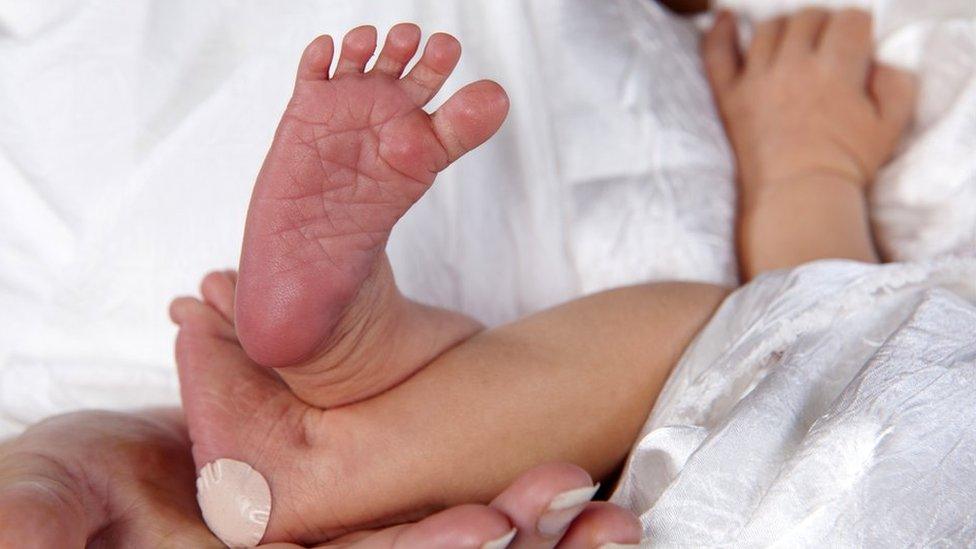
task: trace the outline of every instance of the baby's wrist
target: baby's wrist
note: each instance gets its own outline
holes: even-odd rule
[[[768,205],[773,205],[785,201],[793,201],[789,197],[828,193],[840,199],[855,200],[865,200],[867,183],[862,179],[852,175],[836,172],[819,172],[791,176],[769,177],[757,177],[750,181],[744,181],[740,188],[742,193],[740,205],[745,212]]]
[[[742,273],[747,280],[762,272],[794,266],[818,259],[841,258],[872,262],[878,261],[870,230],[864,186],[845,178],[816,176],[803,178],[751,190],[759,191],[753,194],[745,193],[741,200],[738,220],[739,256]]]

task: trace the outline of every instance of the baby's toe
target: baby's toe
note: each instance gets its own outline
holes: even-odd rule
[[[217,271],[209,273],[202,281],[200,291],[205,303],[214,308],[229,324],[233,324],[236,277],[236,271]]]
[[[377,31],[375,27],[368,25],[364,25],[353,29],[347,33],[343,40],[342,47],[336,70],[335,75],[354,73],[362,73],[367,63],[375,51],[377,39]]]
[[[443,33],[436,33],[430,37],[420,60],[400,82],[403,90],[417,106],[423,106],[437,93],[458,63],[461,53],[461,46],[457,39],[450,35]]]
[[[508,97],[501,85],[489,80],[482,80],[466,86],[450,97],[432,116],[433,127],[437,138],[448,154],[448,162],[453,162],[467,152],[482,144],[498,130],[507,115],[509,107]]]
[[[326,80],[329,78],[329,72],[334,52],[334,45],[332,37],[328,35],[322,35],[313,40],[306,48],[300,61],[297,78],[299,82],[305,81]]]
[[[197,299],[189,297],[181,297],[176,299],[170,304],[169,313],[171,319],[183,331],[217,337],[225,340],[232,341],[236,340],[236,335],[233,326],[213,307]]]
[[[734,15],[726,11],[719,14],[712,29],[704,35],[701,46],[703,60],[709,81],[718,96],[734,82],[740,70],[741,61]]]
[[[415,54],[418,48],[422,30],[417,25],[410,23],[400,23],[391,28],[388,34],[383,48],[372,71],[381,74],[387,75],[396,78],[400,77],[406,65]]]

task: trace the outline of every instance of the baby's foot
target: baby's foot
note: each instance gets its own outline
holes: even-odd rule
[[[458,41],[445,33],[432,35],[417,65],[401,79],[401,73],[418,48],[420,31],[415,25],[401,24],[392,28],[373,69],[363,72],[376,47],[376,29],[364,25],[346,34],[333,77],[328,75],[333,56],[333,40],[326,35],[311,42],[301,59],[296,86],[254,189],[246,224],[236,305],[236,330],[247,355],[261,365],[280,368],[278,372],[300,398],[319,406],[335,406],[371,396],[396,384],[449,346],[477,331],[477,324],[461,316],[412,303],[397,293],[384,249],[393,224],[428,190],[438,172],[494,134],[507,114],[508,102],[504,91],[495,83],[482,80],[462,88],[431,116],[422,109],[447,79],[460,57]]]
[[[271,487],[272,507],[264,541],[320,542],[360,529],[414,520],[441,508],[475,500],[487,501],[522,468],[500,449],[490,455],[484,449],[509,428],[489,429],[460,445],[442,428],[425,421],[415,422],[412,417],[425,417],[424,405],[431,399],[406,398],[413,405],[409,414],[401,403],[380,403],[395,390],[365,402],[329,410],[319,409],[297,399],[273,372],[250,361],[236,339],[233,321],[234,272],[208,274],[202,285],[204,302],[191,298],[177,299],[171,307],[171,317],[180,326],[176,351],[185,414],[196,468],[222,457],[246,462],[262,473]],[[640,537],[639,525],[630,514],[607,504],[586,504],[596,490],[589,475],[577,466],[557,463],[533,469],[495,499],[490,508],[465,505],[467,519],[451,514],[450,531],[468,531],[467,538],[447,537],[445,547],[478,547],[518,526],[514,547],[554,547],[569,523],[573,525],[562,541],[567,546],[595,546],[610,542],[631,543]],[[441,394],[454,394],[451,386],[442,384]],[[496,400],[497,391],[488,388],[487,400]],[[444,402],[430,404],[440,412]]]

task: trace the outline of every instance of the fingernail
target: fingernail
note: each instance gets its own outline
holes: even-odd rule
[[[602,545],[597,549],[629,549],[638,548],[641,546],[638,544],[627,544],[611,543],[607,543]]]
[[[481,549],[504,549],[508,547],[517,534],[517,528],[513,528],[502,536],[494,540],[488,541],[481,546]]]
[[[591,500],[598,490],[600,485],[596,485],[569,490],[554,497],[551,501],[546,511],[539,519],[536,526],[538,533],[546,537],[554,537],[563,533],[582,510],[585,505]]]

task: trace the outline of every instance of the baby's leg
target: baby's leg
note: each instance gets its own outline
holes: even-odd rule
[[[321,410],[299,401],[270,371],[249,360],[236,339],[231,308],[233,279],[217,274],[204,289],[208,305],[188,298],[175,302],[171,313],[180,326],[177,350],[182,392],[198,466],[223,456],[247,462],[267,477],[274,498],[267,541],[283,539],[318,540],[357,526],[401,521],[461,502],[488,501],[523,470],[541,462],[566,461],[581,465],[596,479],[609,473],[622,462],[673,365],[725,295],[726,289],[700,284],[670,283],[630,287],[597,294],[475,336],[441,356],[401,384],[378,396],[340,408]],[[535,538],[542,534],[527,530],[519,536]]]
[[[852,10],[833,12],[810,8],[788,18],[778,18],[758,24],[753,41],[744,55],[737,46],[735,23],[730,13],[722,14],[703,41],[703,53],[711,84],[736,155],[740,194],[739,237],[740,264],[745,280],[767,270],[789,267],[821,258],[844,258],[877,262],[867,212],[865,191],[880,166],[887,161],[912,115],[914,84],[909,74],[872,62],[871,22],[868,13]]]
[[[431,309],[404,299],[397,291],[383,249],[393,224],[427,188],[438,171],[489,136],[502,121],[508,104],[499,86],[484,81],[464,88],[431,116],[420,109],[448,76],[460,53],[456,41],[445,35],[433,36],[416,67],[403,79],[399,75],[419,43],[419,30],[400,24],[392,30],[373,70],[362,72],[375,44],[375,30],[364,26],[347,34],[334,76],[328,75],[333,46],[326,36],[313,42],[302,57],[295,91],[255,187],[246,229],[239,282],[229,273],[211,275],[204,282],[205,303],[178,299],[171,314],[181,326],[177,347],[182,396],[197,467],[222,457],[245,461],[269,478],[274,500],[268,539],[317,540],[347,528],[404,519],[457,502],[487,500],[523,470],[542,461],[571,461],[600,477],[621,462],[671,365],[723,295],[723,290],[699,285],[671,285],[625,289],[588,298],[455,345],[481,328],[457,313]]]

